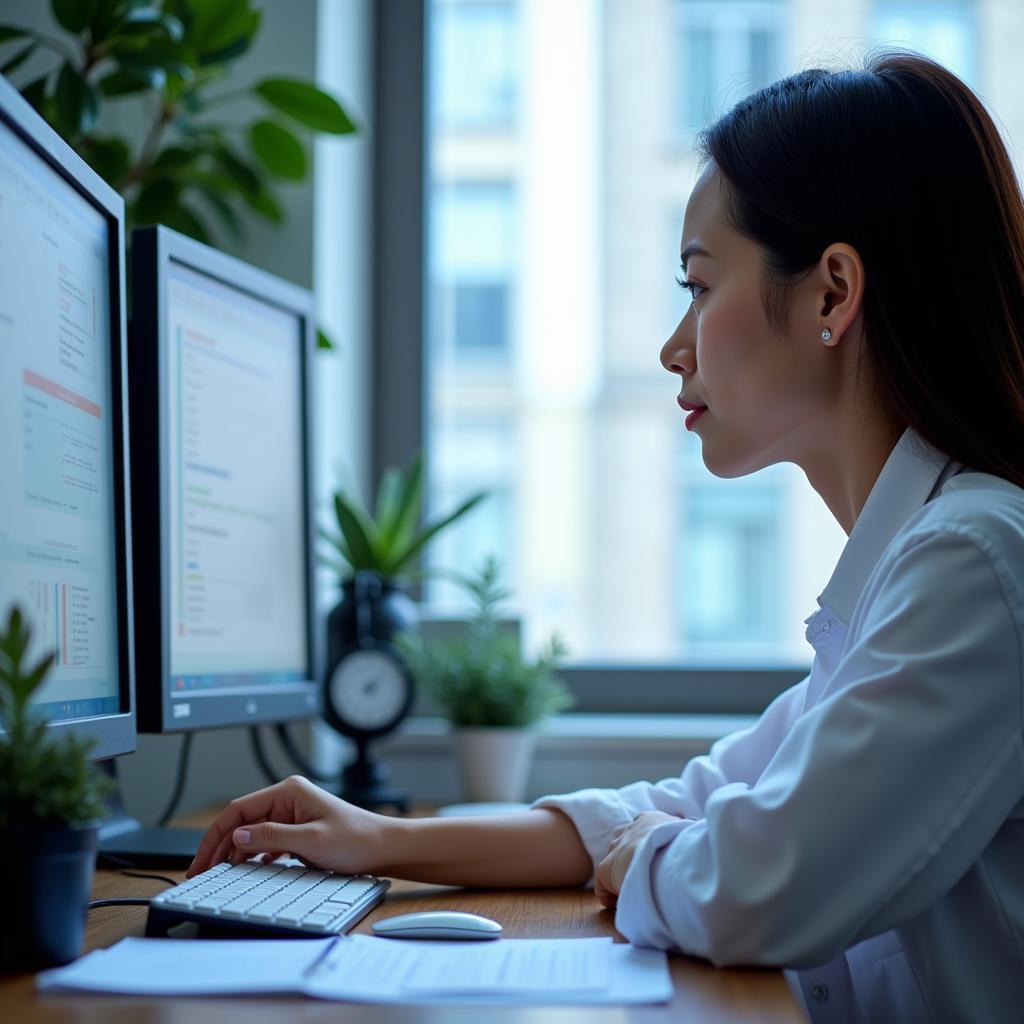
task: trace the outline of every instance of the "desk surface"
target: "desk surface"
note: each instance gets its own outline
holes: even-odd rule
[[[82,996],[37,996],[31,975],[0,979],[0,1020],[14,1024],[191,1024],[214,1019],[225,1024],[279,1024],[283,1020],[345,1024],[369,1021],[379,1024],[476,1024],[482,1019],[480,1007],[394,1007],[324,1002],[302,998],[161,998]],[[559,1022],[673,1024],[691,1021],[707,1024],[794,1024],[806,1021],[779,971],[721,970],[689,958],[674,955],[670,961],[676,989],[672,1004],[629,1008],[487,1008],[486,1017],[495,1024],[549,1024],[557,1013]],[[414,910],[446,908],[472,911],[500,920],[508,937],[617,936],[611,911],[601,910],[590,891],[581,890],[487,891],[455,889],[396,881],[384,902],[359,923],[354,931],[365,933],[376,918]],[[116,907],[91,910],[85,948],[106,947],[124,936],[144,934],[145,907]],[[94,886],[94,898],[156,895],[164,886],[159,882],[127,877],[111,871],[99,871]],[[181,878],[182,873],[159,872]]]

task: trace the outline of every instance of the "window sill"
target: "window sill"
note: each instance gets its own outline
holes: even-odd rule
[[[689,758],[705,753],[716,739],[756,722],[755,715],[630,715],[577,713],[559,715],[544,722],[540,729],[526,798],[590,787],[618,787],[640,779],[652,780],[677,775]],[[444,718],[419,716],[408,719],[399,734],[377,744],[373,751],[391,767],[394,783],[409,789],[418,802],[451,802],[462,798],[452,746],[451,728]]]

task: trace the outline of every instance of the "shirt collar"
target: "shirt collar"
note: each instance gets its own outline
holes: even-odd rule
[[[866,582],[887,546],[907,520],[931,498],[943,480],[960,467],[925,441],[909,427],[901,437],[883,467],[855,524],[828,584],[817,602],[847,626],[851,622],[854,609]]]

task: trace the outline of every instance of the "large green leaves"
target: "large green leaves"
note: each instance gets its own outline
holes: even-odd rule
[[[307,82],[285,78],[270,78],[259,82],[255,87],[255,92],[278,111],[315,130],[333,134],[349,134],[357,129],[337,100]]]
[[[51,7],[55,20],[66,30],[76,34],[88,28],[96,15],[98,7],[98,0],[51,0]]]
[[[259,120],[250,127],[249,134],[250,147],[269,171],[276,176],[300,181],[306,176],[307,162],[305,152],[299,140],[289,131],[277,123],[267,120]]]
[[[100,101],[98,89],[69,64],[65,63],[58,76],[55,96],[58,127],[66,139],[72,140],[91,131],[97,119]]]

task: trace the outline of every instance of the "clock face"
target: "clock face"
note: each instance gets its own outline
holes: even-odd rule
[[[349,727],[367,732],[384,728],[401,717],[409,697],[409,681],[402,668],[393,657],[382,651],[369,649],[356,651],[343,658],[334,669],[329,682],[329,698],[335,712]]]

